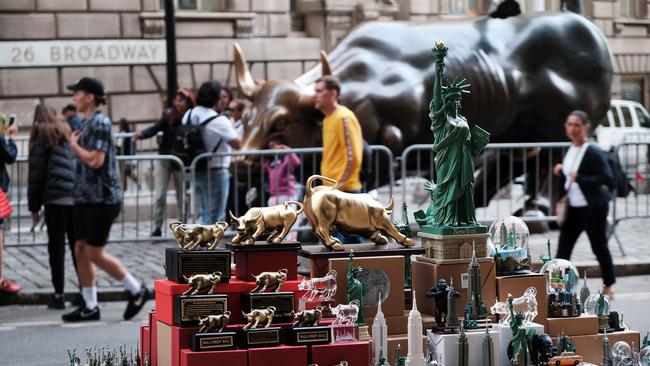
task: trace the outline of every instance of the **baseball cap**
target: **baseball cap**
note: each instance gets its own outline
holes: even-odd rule
[[[84,77],[80,79],[74,84],[69,85],[65,88],[72,91],[82,90],[89,93],[96,95],[103,96],[104,94],[104,88],[102,83],[98,80],[93,78],[88,77]]]

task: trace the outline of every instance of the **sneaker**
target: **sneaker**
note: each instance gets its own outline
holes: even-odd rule
[[[92,309],[86,309],[84,305],[83,307],[79,307],[72,311],[66,314],[62,315],[62,320],[69,322],[85,321],[100,320],[100,311],[97,305]]]
[[[63,295],[61,294],[54,294],[50,300],[47,306],[48,309],[54,309],[58,310],[65,309],[65,299]]]
[[[129,292],[128,297],[129,297],[127,307],[123,315],[124,320],[128,320],[134,317],[143,307],[146,302],[151,296],[151,291],[143,285],[140,291],[137,295],[131,295]]]
[[[0,282],[0,292],[3,292],[7,293],[12,294],[18,293],[22,288],[21,284],[15,283],[11,283],[8,279],[4,278]]]
[[[85,308],[85,302],[81,294],[82,293],[78,293],[76,294],[75,294],[71,302],[72,306],[75,307],[79,307],[84,306]]]
[[[151,234],[152,237],[161,237],[162,233],[161,234],[161,229],[159,228],[157,228],[153,230]]]

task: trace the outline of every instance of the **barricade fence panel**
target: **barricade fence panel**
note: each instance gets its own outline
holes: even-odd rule
[[[299,148],[294,149],[247,151],[233,151],[228,153],[202,154],[188,167],[184,167],[180,159],[171,155],[136,155],[118,156],[118,169],[124,192],[123,211],[113,225],[110,242],[170,240],[171,236],[167,225],[174,220],[192,223],[200,223],[199,208],[204,196],[208,206],[216,202],[220,185],[214,180],[227,179],[229,187],[225,209],[219,211],[218,219],[230,222],[228,211],[239,217],[250,208],[282,203],[288,200],[303,201],[304,184],[309,176],[319,173],[322,148]],[[552,208],[559,197],[559,179],[552,174],[553,165],[562,161],[569,143],[523,143],[519,144],[489,144],[484,151],[475,161],[475,200],[477,219],[486,224],[502,216],[512,214],[520,215],[527,222],[553,223],[556,219]],[[430,193],[424,189],[425,183],[435,178],[434,155],[430,145],[414,145],[409,147],[396,159],[386,146],[370,146],[370,161],[364,164],[364,190],[385,205],[394,197],[393,221],[401,221],[401,203],[407,202],[410,220],[413,225],[412,214],[418,209],[426,209],[430,201]],[[630,142],[620,145],[616,152],[626,176],[633,190],[627,197],[614,199],[610,215],[613,222],[611,235],[615,235],[615,224],[625,219],[650,217],[648,142]],[[34,226],[27,204],[28,157],[20,155],[14,164],[6,165],[10,175],[9,197],[14,209],[11,219],[5,220],[5,246],[42,245],[47,243],[46,231],[41,222]],[[200,169],[202,163],[227,159],[232,161],[227,174],[219,176]],[[295,195],[287,195],[286,183],[272,180],[292,174],[294,178]],[[166,198],[166,209],[162,213],[162,219],[156,220],[156,205],[162,202],[157,197]],[[153,238],[149,235],[158,225],[157,221],[161,221],[162,236]],[[157,195],[155,187],[163,180],[168,182],[167,188]],[[180,183],[176,184],[174,177],[161,177],[161,172],[175,172]],[[296,226],[296,230],[303,231],[308,230],[303,217]],[[285,163],[292,158],[296,163]],[[176,185],[181,186],[177,196]]]

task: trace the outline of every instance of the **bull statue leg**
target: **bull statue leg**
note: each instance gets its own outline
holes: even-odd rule
[[[336,251],[343,251],[344,247],[338,239],[331,236],[330,234],[329,225],[324,225],[320,224],[322,225],[313,232],[324,244],[328,249]]]
[[[277,240],[278,236],[279,236],[280,232],[276,230],[274,230],[274,231],[270,233],[267,239],[267,242],[276,244],[279,243],[280,243],[281,239],[279,240]]]
[[[297,217],[286,220],[283,224],[283,226],[281,232],[274,238],[273,243],[281,243],[288,234],[291,228],[295,223],[297,221]]]
[[[377,245],[383,245],[388,244],[388,238],[387,240],[386,236],[382,235],[380,231],[376,231],[371,235],[370,240],[372,241]]]
[[[265,328],[267,328],[271,326],[274,315],[275,314],[271,314],[267,319],[267,325],[266,323]]]
[[[255,231],[244,243],[244,244],[249,245],[253,245],[258,238],[262,235],[265,229],[263,225],[259,223],[256,225],[256,229]]]
[[[389,236],[395,240],[402,245],[407,247],[415,245],[412,240],[401,233],[393,226],[388,217],[384,218],[386,219],[381,220],[378,223],[377,227]]]

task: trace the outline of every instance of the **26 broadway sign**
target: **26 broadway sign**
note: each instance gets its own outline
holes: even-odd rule
[[[87,41],[54,41],[0,42],[0,67],[24,67],[47,66],[96,65],[122,65],[145,64],[164,64],[166,60],[166,49],[164,40],[107,40]]]

